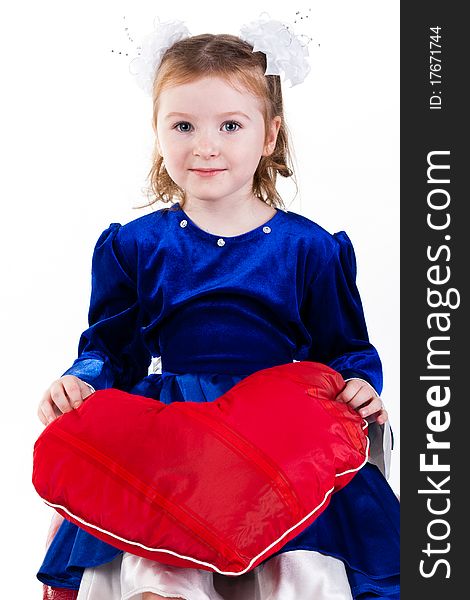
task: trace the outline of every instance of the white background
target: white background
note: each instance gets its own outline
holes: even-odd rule
[[[310,16],[297,31],[315,38],[309,46],[312,71],[302,86],[284,88],[286,117],[294,144],[300,193],[293,202],[294,185],[280,187],[288,209],[313,219],[332,232],[346,229],[356,249],[359,285],[371,339],[382,356],[385,383],[382,398],[388,407],[396,441],[390,483],[398,494],[399,488],[399,2],[368,0],[321,0],[291,7],[277,0],[249,2],[250,10],[232,9],[225,3],[173,1],[166,10],[157,2],[64,2],[45,0],[11,3],[3,20],[0,40],[2,67],[1,129],[2,159],[1,309],[3,406],[1,446],[2,476],[2,598],[41,598],[41,584],[34,578],[43,558],[45,537],[52,511],[42,503],[31,484],[33,443],[44,428],[35,414],[44,391],[75,359],[80,331],[85,330],[90,289],[90,258],[97,236],[112,222],[126,222],[150,210],[133,210],[133,206],[143,203],[153,141],[150,100],[128,75],[128,57],[111,53],[111,48],[136,54],[124,31],[123,15],[136,42],[152,29],[153,18],[185,20],[192,34],[208,32],[237,33],[240,26],[267,10],[272,18],[293,22],[297,9]]]

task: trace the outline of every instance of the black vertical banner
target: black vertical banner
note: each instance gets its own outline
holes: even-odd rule
[[[468,100],[464,91],[468,86],[468,25],[463,13],[464,3],[431,1],[401,3],[401,361],[401,500],[402,596],[404,600],[422,598],[427,600],[465,597],[470,570],[467,545],[470,517],[470,502],[465,490],[470,483],[470,470],[468,466],[470,435],[463,430],[470,415],[470,351],[467,303],[470,255],[470,219],[467,215],[470,198],[464,179],[470,175],[470,156],[467,148],[469,119]]]

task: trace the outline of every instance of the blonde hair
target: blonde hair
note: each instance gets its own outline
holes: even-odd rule
[[[236,88],[241,84],[262,101],[266,135],[269,125],[275,116],[281,116],[281,123],[274,150],[270,156],[262,156],[253,177],[253,194],[271,206],[284,208],[284,203],[275,186],[278,173],[283,177],[292,177],[297,190],[289,142],[289,134],[284,120],[281,84],[279,75],[264,75],[266,68],[266,55],[262,52],[253,52],[253,46],[236,36],[227,34],[201,34],[176,42],[164,54],[155,76],[153,88],[153,129],[156,134],[160,93],[166,87],[180,85],[208,76],[217,76],[223,78]],[[152,161],[152,166],[148,176],[150,187],[146,190],[149,201],[147,206],[159,201],[166,203],[177,200],[183,208],[186,193],[172,180],[165,167],[163,159],[155,143]]]

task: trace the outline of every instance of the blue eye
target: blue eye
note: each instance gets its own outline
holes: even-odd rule
[[[224,123],[223,126],[228,125],[234,126],[237,128],[225,129],[225,131],[230,132],[234,132],[238,130],[241,126],[238,122],[234,121],[228,121]]]
[[[242,127],[238,122],[234,121],[226,121],[221,127],[228,133],[236,132]],[[188,122],[179,122],[174,125],[174,129],[182,133],[187,133],[191,131],[192,125]]]
[[[182,132],[187,132],[190,130],[191,126],[191,124],[187,122],[180,122],[175,125],[175,129]],[[179,127],[181,126],[184,126],[184,128]]]

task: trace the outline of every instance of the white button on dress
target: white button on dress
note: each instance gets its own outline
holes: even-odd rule
[[[183,219],[184,220],[180,221],[180,227],[184,228],[185,227],[187,226],[187,220]]]
[[[225,243],[224,239],[220,238],[217,241],[218,246],[222,247],[223,245],[224,247]]]
[[[268,226],[264,226],[263,228],[263,232],[267,234],[269,234],[271,232],[271,228]]]

